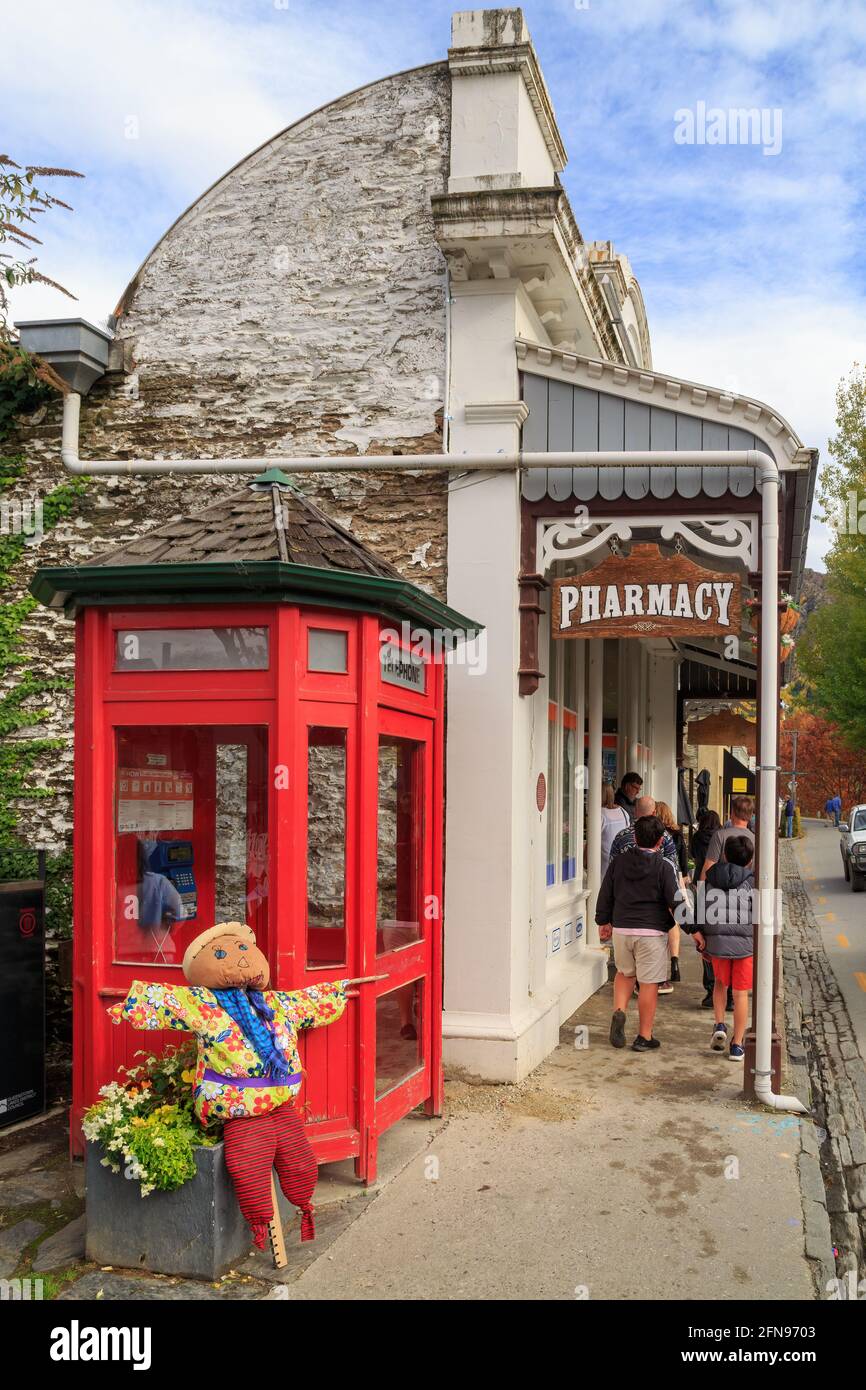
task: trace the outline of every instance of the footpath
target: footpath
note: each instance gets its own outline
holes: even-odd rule
[[[862,1256],[866,1074],[849,1029],[791,847],[781,846],[788,909],[784,948],[785,1000],[790,1046],[784,1083],[814,1109],[811,1119],[772,1113],[742,1099],[742,1067],[709,1050],[711,1015],[701,1008],[700,965],[691,942],[683,938],[683,983],[660,1001],[655,1031],[663,1046],[653,1055],[612,1050],[607,1039],[612,1003],[609,983],[565,1024],[556,1051],[519,1086],[491,1086],[460,1075],[448,1079],[444,1119],[409,1116],[383,1141],[381,1184],[369,1192],[357,1188],[344,1164],[323,1170],[317,1197],[319,1237],[313,1247],[299,1247],[296,1229],[287,1230],[290,1266],[276,1272],[257,1254],[216,1285],[88,1266],[81,1254],[82,1223],[70,1222],[81,1195],[64,1153],[57,1121],[0,1141],[0,1249],[4,1274],[20,1277],[41,1269],[52,1296],[68,1299],[266,1299],[800,1300],[827,1299],[829,1281],[855,1267]],[[630,1009],[628,1037],[634,1037],[637,1015]]]

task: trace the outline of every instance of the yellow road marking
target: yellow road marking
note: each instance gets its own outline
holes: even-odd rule
[[[855,977],[861,989],[866,993],[866,973],[862,972],[856,972]]]
[[[836,914],[832,912],[827,912],[820,915],[825,919],[827,923],[835,922],[836,918]]]
[[[849,948],[849,940],[845,935],[840,933],[836,938],[838,945],[843,948]]]
[[[827,902],[826,896],[818,896],[816,900],[819,904],[823,904]]]

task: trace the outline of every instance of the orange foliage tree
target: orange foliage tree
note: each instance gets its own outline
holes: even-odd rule
[[[780,763],[786,775],[791,770],[793,743],[791,734],[795,729],[799,735],[797,742],[797,800],[804,815],[821,815],[827,800],[838,793],[843,803],[843,815],[853,803],[866,802],[866,755],[844,743],[835,725],[818,716],[800,711],[785,718],[781,732]],[[787,795],[788,776],[783,775],[780,786],[782,795]]]

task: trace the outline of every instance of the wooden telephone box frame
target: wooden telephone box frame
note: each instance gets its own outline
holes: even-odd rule
[[[368,1182],[375,1178],[378,1140],[384,1131],[419,1104],[438,1115],[442,1102],[442,1053],[443,665],[441,659],[406,656],[407,669],[424,665],[423,690],[394,682],[381,658],[384,620],[374,614],[304,603],[221,603],[83,607],[76,616],[73,1089],[71,1146],[82,1152],[81,1116],[105,1084],[149,1041],[159,1047],[180,1035],[137,1033],[111,1025],[105,1009],[126,993],[133,979],[181,980],[177,965],[124,963],[115,959],[115,795],[117,730],[141,727],[264,728],[271,772],[267,812],[268,901],[263,933],[274,988],[293,989],[340,977],[385,975],[350,1001],[343,1020],[303,1037],[302,1058],[306,1074],[301,1096],[311,1141],[320,1162],[354,1158],[357,1176]],[[307,950],[307,730],[311,725],[346,731],[345,962],[311,967]],[[417,888],[419,939],[385,951],[377,918],[379,738],[407,741],[416,767],[413,814],[418,817]],[[215,627],[254,626],[268,629],[267,670],[115,670],[118,629]],[[412,986],[419,996],[418,1066],[395,1084],[377,1089],[377,1022],[385,995]],[[348,656],[344,673],[311,670],[307,654],[311,628],[345,633]]]

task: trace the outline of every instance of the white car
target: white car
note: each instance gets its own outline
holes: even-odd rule
[[[840,823],[840,847],[845,878],[850,884],[853,892],[862,892],[866,886],[866,804],[860,804],[851,808],[846,821]]]

